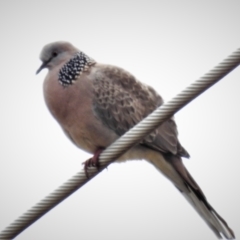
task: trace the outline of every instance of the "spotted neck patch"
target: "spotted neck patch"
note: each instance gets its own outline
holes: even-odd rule
[[[58,80],[61,85],[65,87],[66,87],[73,84],[82,73],[83,72],[87,70],[89,66],[96,62],[82,52],[79,52],[71,59],[60,69],[59,74]]]

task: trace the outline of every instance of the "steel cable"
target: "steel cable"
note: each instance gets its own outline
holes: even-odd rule
[[[240,48],[239,48],[218,65],[202,77],[193,83],[171,100],[160,107],[140,122],[102,152],[99,158],[100,168],[98,169],[91,167],[88,171],[88,178],[86,175],[84,170],[82,170],[53,192],[38,203],[17,219],[0,233],[0,239],[8,240],[14,238],[32,224],[58,204],[81,187],[99,173],[111,163],[150,133],[163,122],[172,116],[183,107],[221,79],[240,64]]]

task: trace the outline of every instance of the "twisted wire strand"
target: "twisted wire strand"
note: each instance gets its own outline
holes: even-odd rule
[[[218,65],[202,77],[193,83],[171,100],[160,107],[122,136],[101,153],[99,158],[100,168],[98,169],[92,167],[88,169],[88,178],[86,175],[84,170],[82,170],[57,189],[34,206],[12,223],[0,233],[0,240],[9,240],[14,238],[32,224],[58,204],[94,177],[110,164],[116,160],[120,156],[140,141],[166,120],[172,116],[183,107],[221,79],[240,64],[240,48],[239,48]]]

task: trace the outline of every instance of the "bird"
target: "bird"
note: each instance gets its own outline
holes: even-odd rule
[[[43,90],[45,102],[50,112],[60,125],[69,140],[79,148],[94,155],[85,163],[85,169],[91,166],[99,166],[98,158],[102,151],[135,125],[157,108],[163,104],[163,98],[151,87],[141,82],[137,79],[129,72],[119,67],[111,65],[99,63],[68,42],[62,41],[56,41],[48,44],[44,46],[40,54],[40,59],[42,63],[36,73],[38,74],[42,69],[47,68],[48,72],[43,83]],[[188,201],[219,239],[223,238],[230,239],[235,239],[234,232],[225,221],[210,204],[200,187],[183,164],[182,158],[189,158],[190,156],[186,149],[182,146],[178,138],[178,132],[174,117],[167,120],[147,136],[140,142],[116,160],[119,162],[130,160],[144,159],[151,164],[167,178],[179,191]]]

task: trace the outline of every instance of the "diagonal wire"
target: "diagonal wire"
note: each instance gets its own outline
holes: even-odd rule
[[[89,168],[88,173],[88,178],[87,178],[84,170],[82,170],[57,189],[34,206],[3,230],[0,234],[0,240],[9,240],[14,238],[32,224],[66,198],[94,177],[111,163],[150,133],[166,120],[172,116],[183,107],[221,79],[240,64],[240,48],[239,48],[223,61],[202,77],[193,83],[171,100],[160,107],[126,133],[102,152],[99,159],[100,169],[93,168]]]

